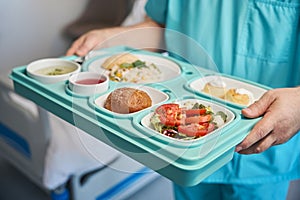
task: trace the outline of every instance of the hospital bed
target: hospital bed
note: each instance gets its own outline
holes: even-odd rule
[[[43,109],[37,106],[32,102],[14,93],[12,81],[8,79],[9,70],[1,73],[0,86],[0,156],[4,158],[22,172],[37,185],[51,195],[52,199],[72,199],[76,200],[80,199],[125,199],[134,194],[158,180],[163,178],[160,175],[137,162],[86,134],[72,125],[65,122]],[[157,193],[153,190],[153,194]]]

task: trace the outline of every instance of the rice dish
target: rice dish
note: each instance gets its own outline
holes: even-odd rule
[[[118,82],[143,83],[149,83],[158,82],[162,80],[162,74],[158,67],[153,63],[148,63],[144,61],[142,61],[130,54],[123,54],[121,55],[116,55],[107,59],[102,66],[104,68],[108,70],[109,72],[109,76],[110,80]]]

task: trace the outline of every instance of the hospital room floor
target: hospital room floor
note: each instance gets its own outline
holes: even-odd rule
[[[7,161],[0,158],[0,200],[17,200],[21,199],[40,200],[50,200],[49,195],[34,184],[26,177],[20,172],[7,162]],[[299,181],[292,183],[288,197],[286,200],[300,200]],[[146,188],[147,190],[133,196],[128,199],[147,199],[151,193],[147,194],[147,191],[151,191],[151,188]],[[172,200],[174,195],[170,194],[164,194],[160,193],[161,197],[165,200]],[[160,183],[151,184],[151,187],[160,187],[164,183],[160,181]],[[165,188],[165,191],[171,191],[171,188]],[[158,198],[153,198],[156,199]]]
[[[18,200],[22,199],[27,200],[49,200],[51,199],[49,195],[34,184],[25,176],[4,159],[0,157],[0,200]],[[168,180],[164,178],[160,178],[149,185],[147,185],[147,188],[141,190],[137,193],[128,198],[127,200],[133,200],[131,199],[137,200],[141,199],[145,200],[150,199],[156,199],[173,200],[174,198],[172,192],[172,187]],[[150,191],[160,191],[154,193]]]
[[[17,200],[21,199],[40,200],[50,200],[50,198],[48,194],[35,185],[26,177],[9,163],[1,158],[0,159],[0,200]]]

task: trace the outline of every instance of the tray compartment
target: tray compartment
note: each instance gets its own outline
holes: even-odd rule
[[[142,130],[151,137],[160,140],[165,143],[169,143],[170,145],[174,145],[178,146],[187,147],[198,145],[202,145],[206,142],[213,138],[217,137],[219,135],[218,133],[226,130],[235,125],[240,120],[240,116],[236,113],[225,107],[224,105],[202,99],[190,98],[178,101],[176,100],[170,103],[176,103],[180,105],[180,107],[190,106],[196,103],[202,104],[206,106],[211,108],[214,113],[220,111],[224,112],[227,116],[227,121],[223,125],[212,132],[206,135],[199,138],[188,140],[179,139],[166,136],[156,131],[150,122],[150,119],[154,113],[154,110],[139,118],[135,122],[134,124],[137,124],[137,129]],[[146,127],[147,131],[145,131]]]
[[[158,76],[160,77],[154,77],[150,78],[149,76],[146,80],[140,80],[136,83],[143,84],[147,84],[159,82],[163,82],[174,79],[175,78],[179,76],[180,76],[182,69],[181,71],[181,66],[175,61],[163,56],[158,56],[144,52],[140,51],[138,52],[134,50],[131,49],[131,50],[120,52],[103,55],[100,56],[96,56],[89,60],[84,64],[83,68],[88,71],[100,73],[109,74],[109,70],[105,69],[101,67],[104,62],[110,57],[118,54],[122,55],[123,54],[131,54],[135,56],[140,60],[146,63],[149,67],[152,63],[153,64],[158,68],[161,73]]]
[[[250,104],[257,100],[267,91],[266,87],[263,86],[249,81],[244,80],[234,77],[232,77],[220,74],[221,75],[213,74],[209,74],[209,75],[199,78],[195,78],[187,84],[186,85],[186,86],[189,90],[194,92],[199,95],[204,96],[207,98],[210,98],[228,105],[240,108],[246,107],[248,105],[243,105],[232,102],[224,99],[205,92],[203,90],[206,84],[212,81],[217,80],[225,84],[224,92],[226,93],[227,90],[232,89],[244,89],[248,91],[252,94],[252,97],[250,101]]]
[[[125,87],[122,83],[122,86],[118,85],[103,95],[98,96],[96,97],[92,97],[90,100],[90,106],[91,106],[100,112],[101,112],[109,116],[119,118],[127,118],[137,114],[141,112],[142,110],[137,112],[126,114],[117,113],[106,109],[105,107],[104,109],[104,104],[109,94],[115,90],[119,88],[122,88],[127,87],[136,89],[141,90],[147,93],[151,99],[152,101],[152,106],[146,109],[149,109],[154,106],[158,104],[162,103],[168,100],[169,96],[165,93],[159,90],[149,86],[143,85],[125,85]]]

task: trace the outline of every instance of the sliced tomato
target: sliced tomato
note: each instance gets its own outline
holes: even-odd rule
[[[171,104],[164,104],[158,107],[155,111],[159,116],[161,123],[168,126],[177,126],[184,122],[184,120],[182,118],[181,110],[179,106],[179,104],[169,103]]]
[[[209,133],[215,130],[215,124],[211,123],[210,122],[207,128],[207,133]]]
[[[215,124],[211,123],[205,123],[201,124],[201,125],[206,127],[207,131],[207,133],[212,132],[214,129],[215,131]]]
[[[177,126],[184,123],[186,121],[183,118],[179,119],[177,115],[160,115],[159,118],[161,123],[167,126]]]
[[[180,109],[179,104],[171,103],[167,104],[160,105],[160,106],[156,108],[155,112],[160,115],[161,114],[169,114],[180,111]]]
[[[212,116],[208,114],[209,115],[199,115],[188,117],[185,118],[185,122],[186,124],[190,124],[194,123],[199,124],[203,123],[208,122],[212,119]]]
[[[182,125],[178,126],[178,132],[186,135],[189,137],[197,137],[202,136],[206,134],[207,134],[207,128],[204,126],[194,123],[192,124],[186,125]]]
[[[195,123],[187,125],[182,125],[178,126],[178,132],[179,132],[188,136],[189,137],[200,137],[205,135],[213,131],[215,126],[211,123],[206,123],[202,125]]]
[[[182,112],[186,114],[187,118],[189,116],[200,115],[204,115],[206,113],[206,109],[204,108],[202,109],[194,109],[182,110]]]

